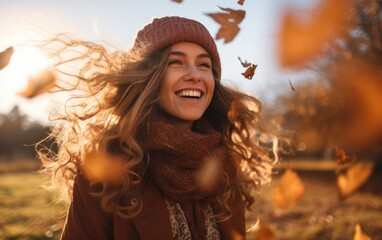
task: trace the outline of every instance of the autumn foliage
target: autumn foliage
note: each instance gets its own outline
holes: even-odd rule
[[[243,10],[236,10],[229,8],[223,8],[219,8],[224,12],[211,13],[207,14],[218,23],[220,24],[220,28],[217,34],[216,35],[216,40],[223,39],[224,39],[224,43],[228,43],[232,41],[236,36],[239,33],[240,29],[238,25],[241,23],[245,16],[246,12]]]
[[[277,37],[277,53],[280,66],[288,70],[313,70],[316,74],[314,79],[296,83],[293,78],[285,79],[285,82],[289,81],[290,88],[277,96],[275,101],[277,106],[268,118],[277,122],[284,128],[294,131],[296,135],[296,154],[312,156],[323,158],[328,156],[328,152],[332,153],[331,158],[338,166],[335,171],[336,179],[333,183],[338,189],[339,202],[351,197],[369,178],[374,170],[374,163],[358,157],[357,153],[369,153],[382,143],[382,4],[375,0],[338,0],[322,1],[310,10],[304,13],[288,8],[282,16]],[[286,211],[298,205],[306,192],[306,188],[297,171],[286,169],[272,188],[271,199],[275,209]],[[106,162],[110,157],[101,152],[87,152],[83,166],[84,172],[93,180],[105,179],[115,183],[127,169],[122,169],[118,157]],[[240,25],[245,18],[247,11],[220,7],[220,11],[206,14],[220,26],[214,39],[222,39],[226,44],[235,40],[241,30]],[[29,99],[51,91],[56,86],[56,75],[48,68],[36,75],[30,77],[27,89],[20,95]],[[252,80],[258,65],[238,58],[244,70],[241,74],[246,79]],[[275,239],[275,234],[269,226],[262,224],[257,232],[257,239]],[[11,47],[0,53],[0,69],[7,67],[14,49]],[[241,106],[239,101],[234,101],[228,114],[229,121],[235,121]],[[357,224],[354,230],[354,240],[372,239],[362,231],[361,225]],[[238,5],[244,6],[244,0],[238,0]],[[181,4],[183,0],[171,0]]]

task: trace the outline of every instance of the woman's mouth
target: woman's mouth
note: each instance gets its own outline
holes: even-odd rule
[[[199,90],[189,90],[185,89],[187,90],[181,90],[176,92],[176,96],[177,95],[181,97],[186,98],[199,99],[203,94],[203,92]]]

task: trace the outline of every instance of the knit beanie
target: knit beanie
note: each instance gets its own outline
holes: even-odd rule
[[[216,69],[215,77],[217,81],[220,81],[221,75],[221,66],[219,54],[214,40],[205,26],[195,20],[174,16],[168,16],[170,17],[156,18],[137,33],[137,34],[133,48],[140,46],[143,42],[146,52],[151,52],[179,42],[190,42],[195,43],[203,47],[207,51],[211,58],[211,60]]]

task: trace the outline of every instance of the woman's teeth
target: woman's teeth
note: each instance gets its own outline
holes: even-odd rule
[[[181,97],[187,97],[196,98],[200,98],[201,94],[202,94],[201,91],[195,90],[183,90],[177,93],[177,95]]]

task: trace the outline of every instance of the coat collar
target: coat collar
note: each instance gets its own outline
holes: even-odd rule
[[[120,233],[121,238],[117,239],[138,239],[145,240],[168,239],[173,239],[171,225],[167,208],[164,197],[156,186],[150,182],[146,182],[142,188],[142,194],[143,206],[141,211],[137,217],[133,218],[133,224],[136,230],[133,237],[128,229],[132,229],[127,220],[120,218],[115,219],[114,223],[115,227],[114,231]],[[245,227],[244,208],[244,204],[241,198],[238,197],[232,201],[233,211],[233,216],[229,219],[225,221],[218,221],[222,240],[229,240],[233,239],[241,240],[245,239]],[[241,196],[236,194],[235,194],[237,196]]]

